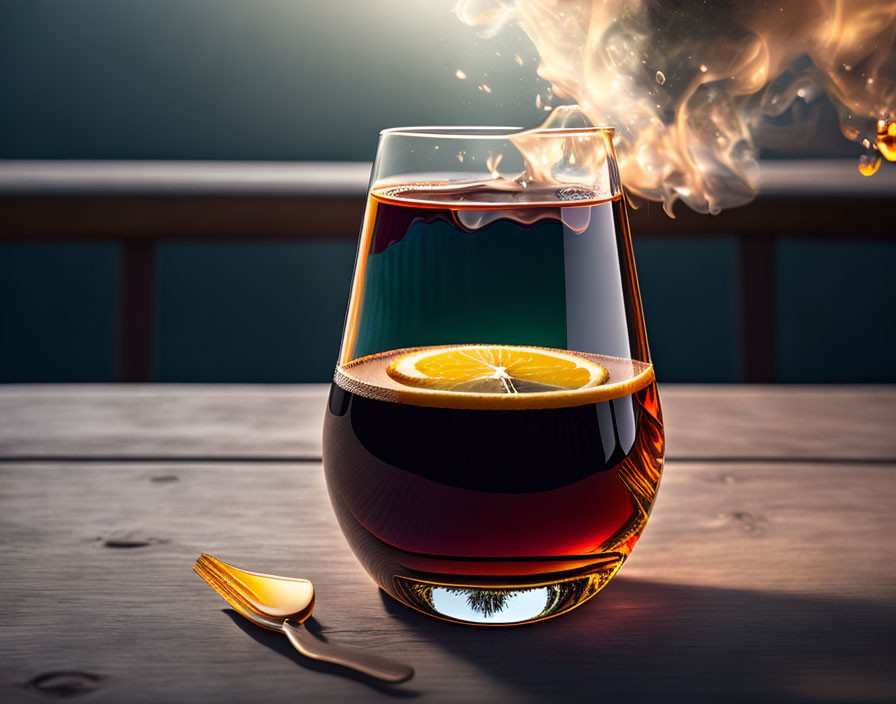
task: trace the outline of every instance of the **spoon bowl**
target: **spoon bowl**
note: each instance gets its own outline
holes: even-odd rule
[[[257,620],[258,624],[271,630],[279,631],[285,619],[300,623],[306,620],[313,611],[315,596],[313,584],[309,580],[256,573],[243,570],[203,553],[194,566],[194,570],[214,589],[239,612],[251,620]]]
[[[257,625],[270,630],[283,632],[298,651],[307,657],[347,667],[384,681],[392,683],[403,682],[414,675],[413,669],[383,656],[375,655],[358,648],[337,645],[316,639],[302,623],[311,616],[315,601],[314,586],[309,580],[249,572],[233,566],[202,552],[194,566],[194,571],[241,615]]]

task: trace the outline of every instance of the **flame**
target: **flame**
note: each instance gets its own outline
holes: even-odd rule
[[[751,201],[758,189],[758,148],[767,119],[785,114],[799,97],[808,103],[824,89],[837,107],[844,136],[896,160],[896,3],[891,0],[782,0],[772,3],[689,0],[672,3],[659,0],[461,0],[454,10],[461,20],[492,36],[509,22],[515,22],[530,36],[541,58],[537,73],[551,83],[555,95],[577,103],[593,123],[616,126],[616,145],[623,181],[631,192],[663,203],[668,213],[679,198],[696,211],[713,213]]]
[[[885,158],[890,161],[896,161],[896,122],[888,122],[881,120],[878,125],[878,134],[876,140],[876,147]]]
[[[876,154],[872,151],[869,152],[860,156],[858,164],[858,169],[861,174],[865,176],[871,176],[878,171],[882,161],[880,155]]]

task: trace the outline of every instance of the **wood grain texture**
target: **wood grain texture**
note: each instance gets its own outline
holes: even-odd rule
[[[321,432],[327,392],[327,385],[231,385],[170,385],[9,385],[0,388],[0,457],[30,455],[105,457],[300,457],[321,458]]]
[[[891,536],[896,532],[894,466],[815,464],[669,464],[647,534],[622,572],[596,599],[562,618],[516,629],[479,629],[438,622],[383,598],[349,553],[330,510],[318,464],[274,464],[10,463],[0,466],[0,592],[0,697],[5,703],[46,701],[36,687],[86,688],[91,702],[367,701],[416,696],[422,702],[482,701],[853,702],[892,701],[896,680],[892,666],[896,636],[896,564]],[[250,569],[307,577],[317,585],[316,629],[342,643],[375,648],[408,661],[419,673],[411,682],[394,687],[379,686],[295,656],[283,636],[259,630],[222,610],[226,606],[190,569],[202,549]]]
[[[327,391],[326,385],[265,386],[253,385],[195,385],[59,386],[13,385],[0,388],[0,457],[42,456],[57,457],[140,457],[319,458],[322,420]],[[846,386],[728,386],[660,385],[668,442],[668,458],[791,459],[795,458],[896,460],[896,387]]]

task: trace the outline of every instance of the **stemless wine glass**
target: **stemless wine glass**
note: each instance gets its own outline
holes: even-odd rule
[[[597,593],[617,571],[641,535],[657,493],[665,453],[662,420],[648,347],[624,201],[609,128],[534,129],[421,127],[390,129],[381,133],[359,244],[344,334],[324,426],[324,465],[331,501],[352,551],[382,590],[426,614],[464,623],[507,625],[537,621],[569,611]]]

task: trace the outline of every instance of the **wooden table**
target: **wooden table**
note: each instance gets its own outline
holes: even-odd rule
[[[645,536],[620,574],[596,599],[562,618],[527,627],[485,630],[444,623],[413,612],[380,594],[350,554],[328,505],[320,464],[320,429],[326,389],[321,386],[9,386],[0,388],[0,701],[27,702],[84,694],[84,702],[337,701],[417,697],[422,701],[693,701],[879,702],[896,700],[896,389],[884,387],[662,387],[669,443],[668,461],[659,498]],[[293,654],[285,638],[246,624],[190,570],[202,550],[255,570],[310,577],[319,592],[313,627],[324,637],[393,654],[417,667],[417,677],[402,686],[382,686]]]

